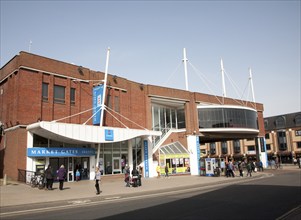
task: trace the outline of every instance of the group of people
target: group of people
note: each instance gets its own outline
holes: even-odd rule
[[[235,170],[238,169],[240,178],[241,177],[243,177],[244,171],[245,169],[247,172],[247,177],[249,176],[251,177],[253,172],[262,171],[263,171],[263,165],[262,161],[255,162],[250,160],[248,161],[240,161],[236,164],[233,164],[232,160],[231,162],[230,160],[227,164],[226,162],[225,173],[226,177],[235,177]]]
[[[52,190],[53,188],[53,184],[55,176],[55,175],[52,169],[51,165],[48,165],[48,166],[45,172],[46,184],[45,189],[48,190]],[[59,182],[59,189],[62,190],[63,190],[64,180],[65,182],[67,172],[64,166],[65,165],[61,165],[59,169],[56,172],[57,179]]]
[[[142,186],[141,176],[142,177],[141,171],[141,167],[134,167],[131,173],[130,171],[130,167],[126,164],[125,168],[124,169],[125,178],[124,180],[126,184],[126,185],[124,186],[129,187],[132,185],[134,187]]]

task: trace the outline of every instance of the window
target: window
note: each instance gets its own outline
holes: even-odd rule
[[[269,124],[268,121],[269,120],[264,120],[264,125],[265,129],[267,129]]]
[[[112,109],[112,104],[111,95],[107,95],[107,105],[109,109]]]
[[[278,145],[280,151],[284,151],[287,150],[287,146],[286,135],[285,131],[277,131]]]
[[[65,87],[56,85],[54,87],[54,103],[60,103],[64,104],[65,102]]]
[[[177,121],[178,123],[177,122],[178,129],[185,128],[186,124],[185,123],[185,113],[184,109],[177,109],[177,114],[176,112],[177,116]]]
[[[255,151],[255,146],[248,146],[248,151]]]
[[[294,122],[295,120],[295,125],[297,126],[301,126],[301,114],[299,114],[295,117]]]
[[[234,149],[234,153],[240,153],[240,141],[238,140],[234,140],[233,143]]]
[[[42,83],[42,101],[48,101],[48,83]]]
[[[295,136],[301,136],[301,130],[296,130],[295,132]]]
[[[247,128],[258,129],[257,120],[257,112],[252,110],[244,109],[222,108],[205,108],[198,107],[199,128],[227,128],[231,127],[238,128]]]
[[[266,133],[265,135],[265,139],[270,139],[270,133]]]
[[[271,150],[271,145],[270,144],[266,144],[266,150]]]
[[[114,99],[114,109],[117,113],[118,112],[120,111],[119,104],[119,96],[115,96]]]
[[[71,88],[70,91],[70,103],[71,105],[75,105],[75,88]]]
[[[227,142],[226,141],[222,141],[221,144],[221,150],[222,154],[227,154],[228,153],[227,148]]]
[[[279,117],[275,120],[275,124],[276,128],[280,129],[278,128],[284,128],[285,126],[285,118],[283,117]]]
[[[301,146],[301,142],[297,142],[297,148],[299,148],[300,150]]]
[[[215,153],[216,155],[216,147],[215,143],[210,143],[210,154],[214,155]]]

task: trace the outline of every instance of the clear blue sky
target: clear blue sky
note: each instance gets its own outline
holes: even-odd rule
[[[188,69],[188,78],[189,90],[216,95],[222,95],[222,85],[220,69],[220,59],[223,59],[226,76],[226,89],[228,97],[252,101],[251,91],[248,86],[249,66],[252,70],[256,102],[263,103],[265,108],[264,117],[279,115],[301,111],[300,82],[300,1],[149,1],[7,1],[1,0],[1,67],[21,51],[29,51],[29,42],[32,41],[30,52],[43,56],[86,67],[98,71],[105,71],[106,48],[111,47],[109,73],[138,82],[181,89],[185,89],[184,67],[182,63],[184,46],[186,49],[189,62]]]

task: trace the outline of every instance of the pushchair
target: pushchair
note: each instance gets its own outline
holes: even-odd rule
[[[133,186],[131,187],[138,187],[138,176],[132,176],[130,184]]]

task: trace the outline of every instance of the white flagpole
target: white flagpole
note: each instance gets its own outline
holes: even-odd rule
[[[106,89],[107,79],[108,69],[109,59],[110,49],[108,46],[107,53],[106,62],[105,73],[104,84],[103,89],[102,100],[100,112],[100,125],[98,126],[102,127],[103,125],[103,119],[105,107],[104,105],[105,101]],[[101,144],[99,143],[98,142],[97,158],[96,163],[96,167],[99,167],[99,162],[100,148]]]
[[[188,91],[188,83],[187,68],[187,60],[188,62],[186,55],[186,48],[184,48],[183,51],[183,57],[184,67],[185,79],[186,91]]]
[[[107,80],[108,68],[109,62],[110,48],[108,48],[107,51],[106,63],[105,72],[105,76],[103,89],[102,102],[101,106],[101,110],[100,115],[101,113],[100,120],[100,127],[104,126],[103,125],[103,119],[105,107],[104,103],[105,103],[106,90]]]

